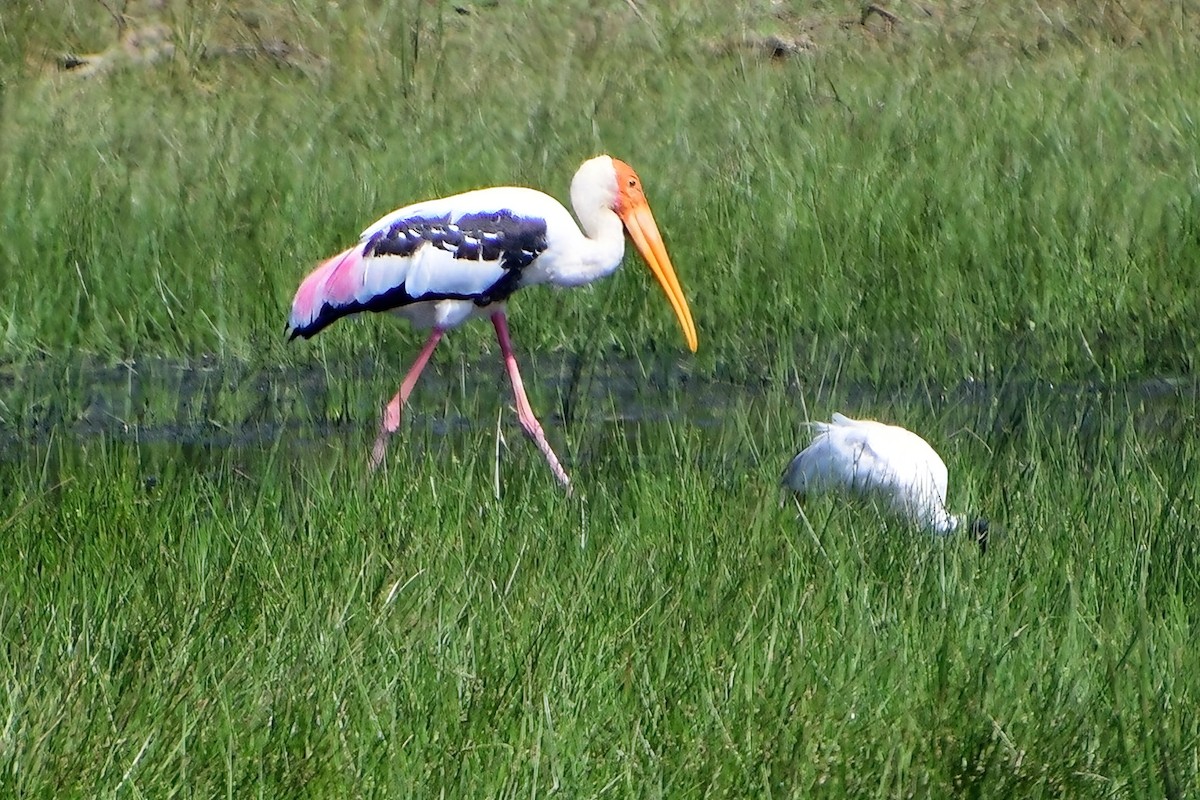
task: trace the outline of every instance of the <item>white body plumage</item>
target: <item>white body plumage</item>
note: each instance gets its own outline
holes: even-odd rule
[[[782,483],[801,494],[839,491],[874,498],[889,505],[892,510],[920,527],[942,534],[951,534],[962,524],[963,518],[949,513],[946,508],[948,471],[943,459],[923,438],[905,428],[870,420],[856,420],[834,412],[831,423],[816,422],[811,425],[817,431],[810,445],[792,459],[782,477]]]

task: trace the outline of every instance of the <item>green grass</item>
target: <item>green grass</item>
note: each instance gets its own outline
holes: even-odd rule
[[[1185,372],[1194,369],[1200,309],[1189,287],[1200,247],[1200,141],[1191,117],[1200,95],[1192,17],[1150,18],[1136,43],[1121,46],[1058,27],[993,18],[966,7],[879,44],[833,24],[814,55],[777,63],[742,53],[712,55],[708,35],[781,23],[764,14],[689,4],[644,23],[621,4],[583,14],[571,4],[481,8],[466,16],[396,1],[370,11],[299,4],[270,18],[268,33],[300,41],[327,62],[310,70],[198,57],[195,43],[158,68],[127,68],[95,81],[32,70],[57,50],[98,50],[114,36],[103,8],[74,12],[65,32],[31,9],[8,31],[0,147],[1,276],[12,288],[0,315],[8,354],[88,352],[109,358],[206,353],[271,362],[311,359],[311,348],[282,349],[279,333],[298,280],[318,259],[345,246],[367,223],[402,203],[461,189],[510,181],[540,186],[563,198],[577,163],[599,150],[618,154],[640,169],[699,321],[702,365],[736,370],[788,347],[802,367],[815,367],[812,351],[843,353],[848,373],[878,381],[993,379],[1017,354],[1037,375],[1066,378]],[[514,302],[514,326],[526,347],[640,351],[653,336],[675,349],[680,335],[642,268],[632,264],[610,282],[562,296],[536,289]],[[343,356],[365,348],[411,346],[414,337],[400,326],[374,323],[330,331],[327,344]],[[237,26],[225,5],[180,5],[169,18],[190,42]],[[484,335],[461,346],[475,353]]]
[[[569,796],[771,795],[1122,796],[1189,794],[1198,785],[1194,597],[1198,589],[1195,442],[1137,432],[1127,411],[1101,401],[1090,404],[1088,425],[1054,425],[1049,407],[1024,406],[1019,413],[909,407],[906,419],[933,437],[952,463],[954,504],[989,511],[1010,531],[984,558],[965,539],[935,541],[833,500],[781,505],[774,481],[798,434],[787,396],[774,393],[739,404],[725,427],[592,425],[576,434],[593,455],[574,470],[580,496],[563,498],[533,447],[521,442],[502,456],[503,501],[492,499],[491,433],[480,429],[442,438],[413,428],[383,477],[367,479],[363,436],[292,455],[286,439],[265,448],[202,449],[107,442],[40,446],[5,466],[3,562],[3,781],[19,796],[214,794],[494,796],[559,791]],[[970,421],[987,439],[945,433]]]
[[[106,49],[116,29],[102,4],[11,2],[0,20],[0,485],[0,797],[662,796],[1185,797],[1200,791],[1195,597],[1200,589],[1196,370],[1200,68],[1195,4],[945,4],[927,18],[908,3],[894,31],[842,4],[637,3],[468,2],[469,15],[435,3],[168,3],[159,18],[175,31],[174,57],[85,79],[56,71],[56,54]],[[662,296],[637,263],[585,291],[533,289],[512,301],[512,324],[534,403],[578,490],[566,498],[514,424],[486,324],[454,332],[417,392],[384,474],[369,476],[364,461],[379,409],[422,336],[383,317],[336,325],[314,341],[285,347],[281,329],[304,272],[394,206],[451,191],[508,182],[538,186],[563,199],[578,162],[606,150],[638,168],[698,321],[701,352],[691,359]],[[777,474],[806,438],[802,422],[837,410],[896,421],[925,434],[950,463],[952,506],[990,516],[1009,532],[984,557],[965,539],[935,540],[836,498],[780,503]],[[778,61],[713,41],[799,31],[814,40],[813,52]],[[257,37],[291,42],[293,64],[204,55]],[[1136,387],[1150,377],[1180,378],[1161,398]]]

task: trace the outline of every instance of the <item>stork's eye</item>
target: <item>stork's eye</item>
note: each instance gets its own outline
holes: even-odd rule
[[[636,187],[637,183],[636,179],[630,178],[628,181],[628,186],[632,188],[632,187]]]

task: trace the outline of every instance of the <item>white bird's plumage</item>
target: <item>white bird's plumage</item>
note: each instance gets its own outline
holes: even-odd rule
[[[818,422],[810,423],[817,432],[810,445],[793,458],[782,477],[782,483],[801,494],[840,491],[876,498],[888,504],[892,510],[920,526],[942,534],[953,533],[962,522],[962,518],[949,513],[946,508],[948,472],[944,461],[923,438],[905,428],[870,420],[856,420],[835,412],[830,423]]]

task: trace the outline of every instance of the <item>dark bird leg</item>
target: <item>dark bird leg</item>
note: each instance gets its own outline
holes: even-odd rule
[[[405,377],[399,390],[386,407],[378,436],[374,444],[370,463],[372,470],[377,469],[383,461],[386,454],[388,439],[399,427],[402,409],[445,330],[435,327]]]
[[[988,520],[980,518],[971,521],[970,530],[976,541],[980,549],[981,554],[986,554],[989,543],[989,530],[991,526]]]
[[[552,471],[559,482],[570,492],[570,480],[547,440],[540,424],[534,414],[527,397],[512,348],[505,315],[502,310],[494,313],[491,318],[495,328],[505,364],[513,387],[519,420],[525,432],[537,445],[547,460]]]

